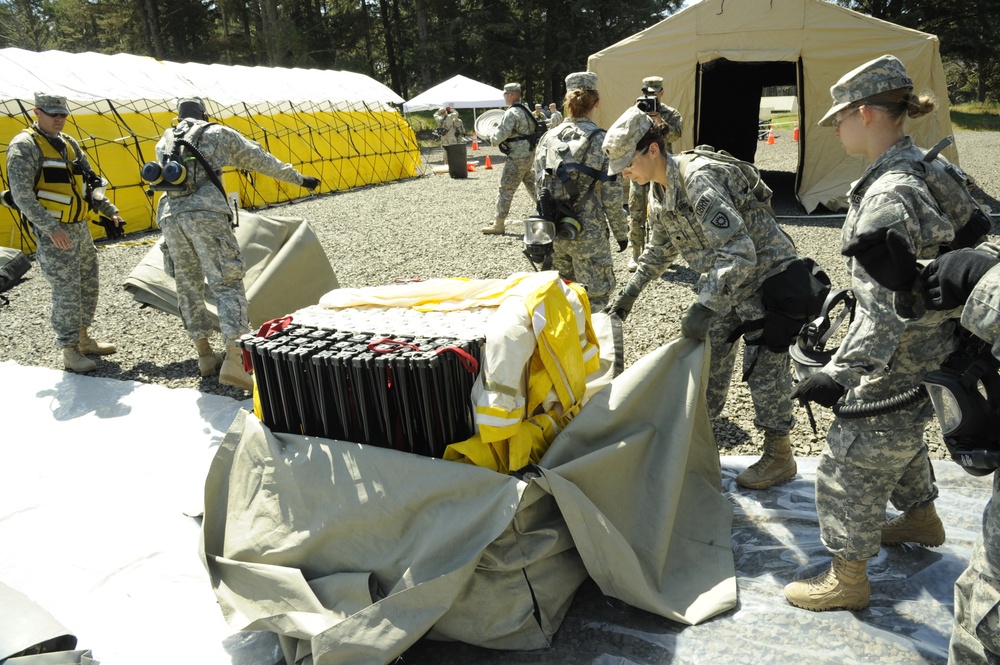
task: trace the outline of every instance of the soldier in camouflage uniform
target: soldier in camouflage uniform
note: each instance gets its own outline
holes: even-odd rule
[[[624,320],[644,286],[662,275],[679,254],[700,274],[697,300],[682,319],[681,332],[686,337],[703,340],[708,336],[711,346],[710,376],[707,393],[710,417],[716,419],[722,411],[734,368],[738,330],[744,322],[763,320],[765,312],[760,292],[764,279],[779,273],[798,257],[792,242],[777,223],[769,209],[770,192],[751,165],[708,153],[674,155],[666,151],[665,137],[673,130],[656,125],[648,115],[634,105],[609,128],[603,147],[611,159],[609,170],[651,187],[648,202],[651,233],[634,275],[607,309]],[[763,341],[762,329],[745,334],[744,368],[755,409],[755,425],[764,432],[764,453],[761,459],[737,477],[743,487],[762,489],[794,477],[797,470],[789,435],[793,424],[789,354],[772,350]]]
[[[549,105],[550,114],[548,120],[548,128],[552,129],[559,125],[563,120],[563,115],[559,111],[557,106],[554,102]]]
[[[608,238],[610,229],[621,252],[627,246],[627,226],[621,198],[622,191],[618,176],[608,176],[607,171],[608,160],[602,149],[605,132],[590,119],[599,100],[596,73],[582,72],[566,76],[566,117],[559,127],[546,133],[536,149],[534,171],[540,208],[544,208],[549,200],[561,202],[566,208],[562,214],[540,210],[543,216],[554,221],[564,216],[575,218],[581,227],[573,240],[559,236],[553,242],[553,266],[563,278],[586,285],[592,311],[599,311],[607,305],[616,284]]]
[[[503,234],[505,230],[505,222],[513,198],[519,185],[523,183],[533,200],[537,202],[532,168],[534,151],[531,146],[529,139],[534,132],[534,124],[531,111],[521,100],[521,88],[519,83],[507,83],[504,89],[504,99],[509,105],[494,136],[488,138],[506,154],[506,159],[503,167],[496,206],[494,223],[481,229],[484,234]]]
[[[629,271],[634,272],[637,268],[637,261],[645,246],[647,235],[647,203],[649,184],[642,185],[632,181],[629,185],[628,207],[629,213],[629,241],[631,248],[631,256],[627,265]],[[651,116],[655,122],[665,128],[664,139],[666,152],[673,152],[673,142],[679,139],[682,133],[682,116],[675,108],[664,105],[661,101],[664,93],[662,77],[652,76],[643,79],[643,88],[657,99],[658,113]]]
[[[866,562],[884,545],[913,542],[928,546],[940,546],[945,540],[944,528],[933,507],[938,493],[922,432],[934,412],[928,400],[919,400],[891,413],[855,418],[835,417],[817,470],[816,501],[822,540],[834,556],[831,568],[819,576],[787,585],[784,593],[791,604],[810,610],[863,609],[871,602]],[[894,229],[905,237],[916,259],[933,259],[954,237],[954,228],[912,166],[924,155],[903,132],[904,116],[919,117],[934,109],[933,99],[912,94],[913,84],[901,62],[888,54],[867,63],[844,75],[831,89],[834,104],[819,124],[833,127],[848,155],[864,155],[871,164],[849,193],[850,205],[842,232],[843,254],[852,255],[852,239],[881,228]],[[859,261],[849,256],[847,263],[857,304],[854,318],[838,350],[822,370],[798,384],[793,395],[831,407],[841,400],[851,407],[902,396],[920,385],[923,374],[936,368],[955,349],[954,323],[934,317],[903,321],[894,314],[892,291],[878,283]],[[886,502],[890,502],[903,513],[886,522]]]
[[[66,97],[36,92],[34,97],[36,122],[13,138],[7,150],[7,171],[13,202],[32,226],[37,240],[37,259],[52,288],[51,322],[58,346],[63,349],[64,368],[77,372],[90,372],[96,370],[96,363],[85,355],[106,355],[117,351],[116,345],[96,341],[89,336],[88,329],[94,318],[98,299],[99,273],[97,254],[87,222],[87,207],[109,218],[119,227],[123,222],[115,206],[85,182],[84,174],[93,174],[89,161],[75,139],[62,132],[69,112]]]
[[[214,179],[195,157],[185,161],[188,171],[184,190],[164,191],[158,202],[158,224],[162,231],[165,263],[172,264],[181,316],[186,330],[198,351],[201,376],[210,376],[219,371],[221,383],[246,390],[252,390],[253,380],[244,370],[236,340],[249,331],[248,307],[243,283],[245,264],[232,227],[232,212],[225,194],[215,182],[224,165],[257,172],[313,190],[321,184],[317,178],[304,176],[231,128],[208,122],[203,100],[195,97],[179,100],[177,125],[167,130],[156,146],[157,161],[162,165],[171,157],[175,143],[182,140],[194,145],[212,168]],[[225,356],[214,352],[209,342],[214,326],[205,305],[205,281],[215,297],[222,336],[225,341]]]
[[[452,145],[461,143],[465,132],[464,125],[458,112],[449,107],[445,107],[438,110],[435,114],[435,118],[439,127],[444,131],[441,137],[441,146]]]

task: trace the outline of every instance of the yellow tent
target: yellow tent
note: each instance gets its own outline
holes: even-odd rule
[[[148,195],[139,175],[142,164],[155,158],[154,144],[174,120],[176,99],[194,94],[205,99],[212,120],[234,127],[304,173],[322,179],[319,191],[338,190],[414,176],[420,164],[419,146],[411,129],[395,106],[405,101],[388,88],[364,75],[339,71],[171,63],[125,54],[36,52],[0,48],[0,168],[1,190],[7,187],[5,151],[10,139],[33,120],[33,100],[36,90],[66,96],[72,113],[64,131],[79,139],[95,169],[111,182],[107,193],[127,221],[126,232],[155,228],[155,198]],[[307,194],[306,190],[257,174],[227,169],[222,179],[229,196],[243,207],[262,207],[289,202]],[[35,244],[15,211],[0,207],[0,244],[32,253]],[[92,235],[103,238],[103,228],[92,224]]]
[[[832,210],[844,208],[850,183],[862,174],[864,166],[861,157],[848,158],[831,129],[815,125],[832,104],[829,89],[844,73],[887,52],[903,60],[917,92],[930,91],[941,104],[937,112],[907,123],[906,128],[919,146],[930,147],[951,133],[946,83],[937,37],[872,18],[822,0],[704,0],[646,29],[589,57],[589,69],[598,74],[602,100],[597,115],[598,123],[607,128],[641,92],[641,80],[653,74],[664,77],[664,103],[679,110],[684,119],[683,137],[673,147],[679,151],[706,143],[752,162],[758,146],[757,129],[762,87],[781,85],[796,85],[800,134],[795,191],[808,213],[823,205]],[[942,153],[957,164],[957,152],[952,146]]]

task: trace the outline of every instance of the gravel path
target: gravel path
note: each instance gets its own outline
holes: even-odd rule
[[[315,197],[289,206],[273,208],[270,213],[307,218],[317,232],[342,286],[381,285],[400,278],[437,277],[501,278],[531,268],[523,255],[519,224],[510,223],[504,236],[483,236],[478,230],[491,219],[503,160],[496,148],[482,145],[468,156],[479,165],[465,180],[434,172],[445,164],[440,149],[425,154],[426,175],[410,180]],[[119,344],[119,353],[98,360],[97,376],[190,388],[242,399],[246,395],[199,376],[195,355],[178,318],[141,306],[120,286],[159,236],[158,231],[133,234],[118,242],[99,241],[102,288],[98,314],[92,332],[96,337]],[[767,180],[780,194],[775,203],[781,221],[803,255],[813,256],[827,271],[837,287],[847,287],[847,275],[838,252],[841,217],[803,217],[789,193],[798,149],[789,131],[778,131],[775,145],[759,144],[757,161]],[[48,320],[51,291],[36,265],[19,285],[5,293],[11,304],[0,309],[6,339],[0,359],[61,370],[61,354],[54,348]],[[696,274],[684,265],[676,265],[644,291],[624,327],[627,365],[678,334],[680,317],[692,299]],[[956,132],[963,167],[976,179],[994,210],[1000,211],[1000,133]],[[724,417],[715,427],[722,454],[759,455],[760,436],[752,426],[753,412],[747,388],[735,377]],[[813,435],[802,407],[795,407],[798,424],[792,436],[798,455],[818,455],[830,420],[829,410],[814,408],[819,435]],[[515,197],[509,220],[521,219],[532,212],[532,201],[522,189]],[[948,457],[935,424],[926,436],[934,458]],[[615,254],[616,275],[622,284],[628,279],[627,253]],[[490,155],[494,168],[486,171],[481,164]]]

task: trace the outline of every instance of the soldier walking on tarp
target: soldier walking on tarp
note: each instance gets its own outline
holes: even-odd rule
[[[157,210],[158,224],[162,231],[165,266],[175,279],[180,313],[186,330],[198,350],[200,375],[209,376],[220,370],[220,383],[246,390],[252,390],[254,379],[243,369],[242,356],[235,341],[249,330],[248,306],[243,283],[245,264],[232,227],[232,211],[220,181],[221,169],[227,165],[262,173],[281,181],[298,184],[311,190],[319,186],[319,179],[303,175],[233,129],[209,121],[202,98],[194,97],[180,100],[177,110],[179,122],[166,131],[156,146],[159,174],[142,171],[153,189],[163,189]],[[214,324],[205,304],[205,281],[216,299],[219,325],[225,344],[225,357],[214,352],[209,342]],[[173,179],[174,165],[183,165],[179,180]]]
[[[55,332],[57,345],[63,349],[64,368],[77,372],[93,372],[97,364],[85,355],[107,355],[117,351],[116,345],[95,341],[87,333],[94,317],[98,300],[99,272],[96,249],[87,223],[88,208],[108,218],[117,226],[124,224],[117,208],[104,197],[105,181],[93,171],[85,154],[75,139],[62,132],[69,114],[67,99],[62,96],[34,93],[36,122],[13,138],[7,150],[7,171],[12,201],[34,228],[37,241],[37,259],[52,288],[51,324]]]

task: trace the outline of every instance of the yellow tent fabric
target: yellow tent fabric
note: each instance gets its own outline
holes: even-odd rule
[[[142,164],[155,158],[154,145],[174,120],[177,98],[194,95],[205,98],[211,120],[233,127],[304,173],[321,179],[320,193],[416,176],[421,158],[415,135],[395,105],[405,101],[383,85],[363,75],[337,71],[172,63],[125,54],[67,53],[56,51],[38,53],[16,49],[0,50],[0,166],[0,190],[7,187],[5,148],[14,136],[33,121],[33,95],[37,90],[67,96],[71,113],[65,131],[79,139],[95,169],[110,181],[108,195],[127,221],[126,233],[155,228],[155,197],[149,197],[139,175]],[[229,198],[245,208],[257,208],[289,202],[309,194],[305,189],[257,174],[225,169],[222,180]],[[0,207],[0,244],[33,253],[34,243],[15,211]],[[102,227],[91,224],[93,236],[104,237]]]
[[[741,126],[748,136],[756,133],[759,96],[744,107],[753,117],[736,116],[733,95],[724,103],[705,104],[705,84],[712,71],[724,63],[789,63],[793,73],[789,84],[797,85],[800,133],[796,196],[809,213],[822,204],[831,210],[846,208],[849,184],[860,176],[865,166],[860,157],[847,157],[831,129],[816,126],[831,104],[830,87],[847,71],[888,52],[903,60],[917,92],[930,91],[940,103],[937,112],[907,122],[906,128],[917,144],[929,148],[952,132],[948,109],[947,85],[936,36],[875,19],[822,0],[705,0],[590,56],[587,68],[599,75],[602,103],[595,114],[599,125],[608,127],[640,93],[642,79],[653,74],[664,77],[664,103],[679,110],[684,119],[683,137],[673,143],[675,151],[690,149],[703,142],[710,113],[722,114],[715,122]],[[958,152],[951,146],[942,153],[957,164]],[[736,77],[750,69],[733,67]],[[743,84],[737,80],[732,81],[733,90]]]

